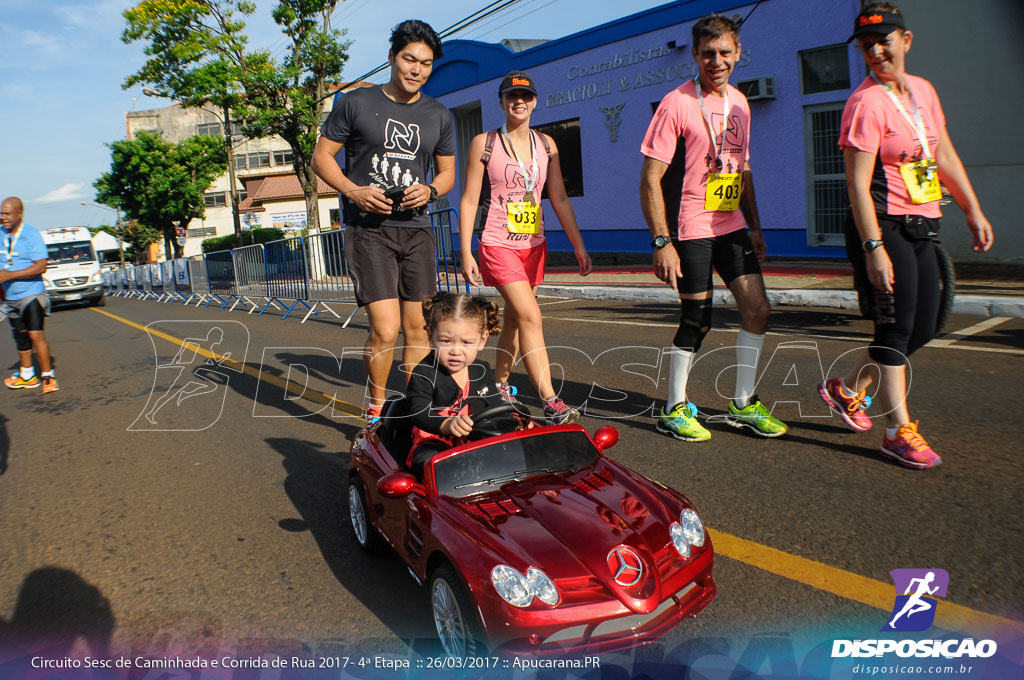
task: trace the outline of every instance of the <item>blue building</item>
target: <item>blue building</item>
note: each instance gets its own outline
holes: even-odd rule
[[[640,145],[657,104],[667,92],[698,73],[692,57],[690,28],[697,19],[710,13],[745,16],[755,5],[716,0],[680,0],[552,41],[507,41],[497,44],[460,40],[449,41],[424,90],[451,109],[456,123],[458,176],[449,200],[457,208],[465,173],[465,155],[473,135],[500,126],[504,119],[497,99],[498,82],[509,70],[525,70],[534,78],[540,95],[531,123],[557,140],[568,190],[589,251],[596,253],[650,253],[650,240],[639,202]],[[751,160],[761,220],[771,256],[806,257],[842,257],[842,223],[848,203],[841,152],[836,143],[843,104],[866,74],[862,58],[846,41],[861,3],[856,0],[771,0],[761,3],[741,29],[742,56],[730,81],[747,94],[752,114]],[[558,227],[548,232],[551,251],[572,250]],[[553,227],[557,217],[549,208],[544,217]]]

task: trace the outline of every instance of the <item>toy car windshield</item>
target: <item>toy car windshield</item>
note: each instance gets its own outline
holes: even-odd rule
[[[459,498],[492,491],[511,481],[519,481],[538,474],[574,472],[593,463],[599,454],[585,432],[578,430],[536,434],[505,440],[476,448],[437,461],[434,466],[434,476],[438,494]]]

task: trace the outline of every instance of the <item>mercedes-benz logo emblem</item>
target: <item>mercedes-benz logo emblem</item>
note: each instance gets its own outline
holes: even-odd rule
[[[632,549],[626,546],[617,546],[610,551],[607,557],[607,563],[616,583],[625,587],[631,587],[639,583],[643,575],[643,563],[637,553]]]

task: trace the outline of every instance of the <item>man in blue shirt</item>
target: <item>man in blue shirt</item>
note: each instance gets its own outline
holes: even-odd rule
[[[48,262],[47,248],[38,230],[22,223],[23,203],[18,197],[8,197],[0,206],[0,224],[4,228],[0,233],[0,281],[3,293],[3,301],[0,305],[0,316],[6,316],[11,324],[20,359],[20,370],[4,380],[4,384],[11,389],[35,388],[42,384],[44,393],[55,392],[59,387],[51,366],[49,349],[43,330],[45,316],[49,315],[50,303],[42,278]],[[35,374],[32,358],[33,350],[38,359],[42,374],[42,382]]]

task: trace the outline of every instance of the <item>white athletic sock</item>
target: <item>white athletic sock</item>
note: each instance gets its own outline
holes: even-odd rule
[[[688,377],[695,352],[672,346],[669,351],[670,360],[667,403],[665,409],[669,413],[677,404],[687,402],[686,392]]]
[[[35,376],[35,372],[34,367],[21,367],[20,372],[22,380],[30,380]]]
[[[844,378],[841,378],[841,387],[843,395],[849,398],[855,397],[858,393],[849,389],[846,385]]]
[[[896,428],[886,428],[886,431],[887,437],[891,439],[895,437],[899,428],[898,427]]]
[[[738,333],[737,340],[737,369],[736,386],[734,402],[737,407],[742,409],[747,406],[754,391],[758,358],[764,342],[764,335],[753,334],[741,329]]]
[[[44,377],[55,377],[53,368],[49,371],[45,371],[40,374]]]

